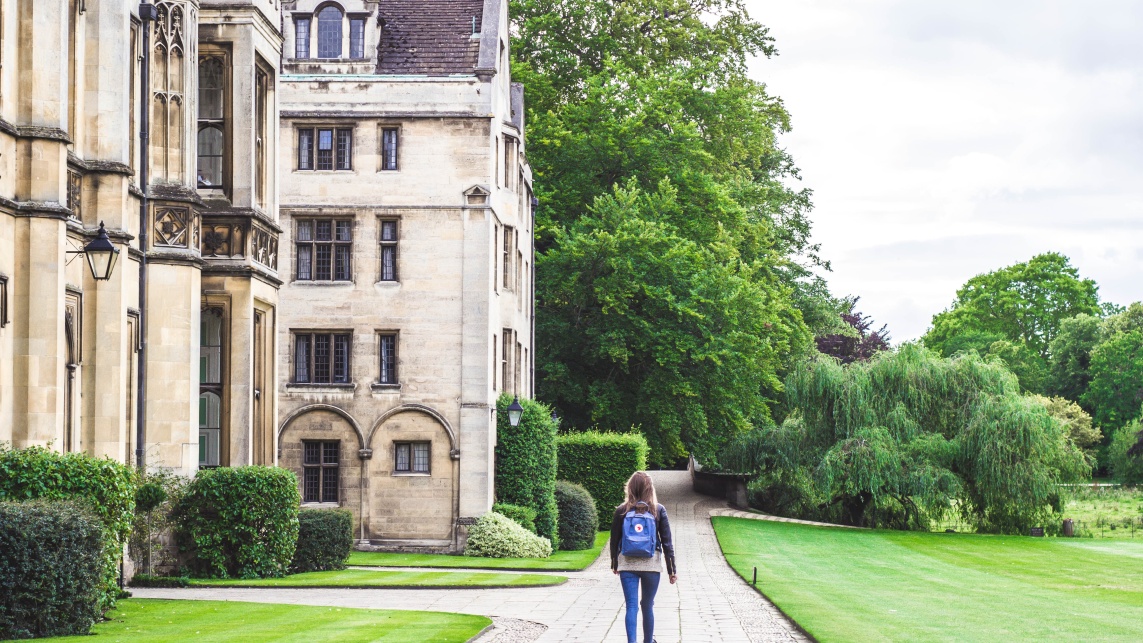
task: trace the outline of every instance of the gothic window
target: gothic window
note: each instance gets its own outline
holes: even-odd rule
[[[379,337],[380,371],[379,376],[379,383],[391,385],[398,383],[397,376],[397,333],[381,333]]]
[[[327,6],[317,14],[318,26],[318,58],[341,58],[342,42],[343,16],[341,11],[336,6]]]
[[[308,59],[310,56],[310,33],[311,19],[307,17],[295,19],[295,58],[302,59]]]
[[[294,333],[294,383],[336,384],[349,383],[350,335],[339,333]]]
[[[430,466],[431,442],[425,441],[421,442],[396,442],[394,452],[395,459],[394,464],[394,471],[398,473],[430,473]]]
[[[348,281],[352,279],[351,261],[352,251],[352,221],[348,220],[311,219],[297,221],[296,250],[296,280],[337,281]]]
[[[365,58],[364,51],[364,32],[365,20],[362,18],[350,18],[350,57],[356,59],[361,59]]]
[[[339,458],[340,443],[336,441],[303,441],[303,503],[338,503]]]
[[[205,56],[200,59],[199,68],[198,143],[198,188],[221,188],[224,184],[225,122],[225,60],[218,56]]]
[[[266,206],[267,181],[266,168],[267,147],[269,143],[266,130],[267,122],[267,106],[270,73],[260,65],[255,69],[255,113],[254,126],[255,148],[255,202],[265,210]]]
[[[382,128],[382,170],[398,170],[398,128]]]
[[[396,220],[381,221],[381,270],[380,281],[397,281],[397,253],[398,237]]]

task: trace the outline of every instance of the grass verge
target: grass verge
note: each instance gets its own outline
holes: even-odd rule
[[[837,529],[715,516],[712,523],[729,565],[749,581],[757,565],[759,590],[819,641],[1020,641],[1028,640],[1143,641],[1143,542],[1019,537]]]
[[[557,575],[523,574],[453,571],[392,571],[349,569],[347,570],[300,573],[278,578],[252,579],[191,579],[191,586],[206,587],[349,588],[483,588],[545,586],[559,585],[567,581],[566,577]]]
[[[480,616],[430,612],[337,608],[217,601],[128,599],[119,602],[117,609],[108,613],[109,620],[95,625],[92,636],[61,637],[49,640],[92,643],[107,642],[156,643],[172,641],[223,642],[240,640],[246,643],[303,640],[309,642],[363,643],[368,642],[399,643],[464,643],[491,624],[490,619]]]
[[[493,569],[522,571],[531,570],[560,571],[579,571],[584,569],[597,559],[609,536],[609,532],[598,532],[592,549],[576,551],[557,551],[548,558],[540,559],[504,558],[500,559],[437,554],[414,554],[375,552],[351,552],[348,564],[352,566],[387,567],[407,567]]]

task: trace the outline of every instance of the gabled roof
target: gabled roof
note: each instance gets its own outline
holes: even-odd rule
[[[439,75],[472,74],[477,63],[481,39],[472,37],[474,30],[479,34],[482,27],[484,0],[387,0],[381,3],[379,11],[382,27],[377,74]]]

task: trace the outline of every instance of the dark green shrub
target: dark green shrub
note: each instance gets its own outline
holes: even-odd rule
[[[624,485],[633,472],[646,469],[649,447],[644,437],[638,433],[623,434],[590,431],[563,435],[557,438],[559,479],[582,485],[596,502],[599,529],[610,528],[613,513],[616,507],[624,501]]]
[[[167,498],[167,492],[161,484],[154,482],[146,482],[141,484],[136,492],[135,507],[136,512],[151,512],[160,506]]]
[[[299,526],[297,544],[290,570],[294,573],[345,569],[353,543],[353,517],[351,511],[339,509],[308,509],[299,511],[298,518]]]
[[[81,453],[62,454],[39,446],[14,450],[0,446],[0,501],[22,501],[34,499],[57,500],[73,499],[86,504],[102,523],[106,536],[104,540],[102,594],[99,608],[104,611],[113,607],[119,591],[117,582],[119,565],[124,545],[131,531],[137,481],[134,468],[105,458],[97,458]]]
[[[598,515],[596,505],[589,492],[581,485],[561,480],[556,485],[555,493],[559,514],[560,550],[581,550],[593,547],[598,524]]]
[[[0,502],[0,639],[10,639],[87,634],[102,612],[101,605],[105,598],[104,577],[104,557],[107,539],[104,525],[83,503],[34,501],[22,503]]]
[[[178,497],[189,479],[174,473],[156,468],[146,473],[136,495],[136,509],[133,519],[133,528],[129,543],[129,552],[137,572],[149,575],[156,574],[155,568],[174,569],[179,565],[176,548],[165,542],[161,536],[173,528],[171,511],[174,499]]]
[[[152,588],[182,588],[190,586],[190,577],[180,576],[157,576],[139,573],[134,575],[130,583],[131,587]]]
[[[1124,484],[1131,485],[1138,485],[1143,484],[1143,452],[1139,452],[1143,447],[1138,445],[1143,445],[1143,421],[1135,420],[1114,431],[1108,451],[1108,458],[1111,471],[1116,480]]]
[[[536,533],[535,521],[537,513],[533,508],[506,503],[497,503],[492,506],[492,511],[499,513],[513,520],[532,533]]]
[[[510,427],[507,410],[513,398],[506,394],[500,397],[497,404],[497,435],[495,481],[496,498],[500,502],[530,507],[536,511],[535,525],[537,534],[548,539],[558,547],[557,508],[554,495],[556,477],[556,425],[547,406],[528,399],[521,400],[523,411],[519,427]]]
[[[552,547],[548,539],[529,532],[511,519],[495,512],[488,512],[479,518],[475,524],[470,528],[464,554],[470,556],[497,558],[545,558],[551,555]]]
[[[296,476],[287,469],[261,466],[200,470],[182,493],[172,510],[180,552],[188,556],[187,564],[192,576],[214,578],[252,578],[281,576],[286,572],[294,554],[298,533],[299,496]]]

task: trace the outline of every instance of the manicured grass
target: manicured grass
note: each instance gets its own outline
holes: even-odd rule
[[[478,569],[527,570],[568,571],[579,571],[584,569],[597,559],[609,536],[609,532],[598,532],[593,549],[574,551],[559,551],[544,559],[505,558],[501,559],[431,554],[414,554],[371,552],[352,552],[347,563],[352,566],[391,567],[465,568]]]
[[[191,586],[222,587],[288,587],[311,588],[329,587],[340,588],[474,588],[544,586],[558,585],[566,582],[567,577],[555,575],[451,571],[388,571],[349,569],[348,570],[301,573],[279,578],[253,579],[191,579]]]
[[[758,589],[822,643],[834,641],[1133,641],[1143,640],[1143,542],[834,529],[732,518],[717,517],[712,520],[727,561],[749,582],[754,565],[758,567]]]
[[[489,618],[480,616],[430,612],[337,608],[217,601],[127,599],[120,602],[118,608],[108,614],[109,621],[95,625],[92,636],[61,637],[49,640],[94,643],[107,642],[156,643],[174,641],[217,642],[241,641],[248,643],[291,641],[352,643],[378,642],[391,643],[464,643],[492,623]]]

